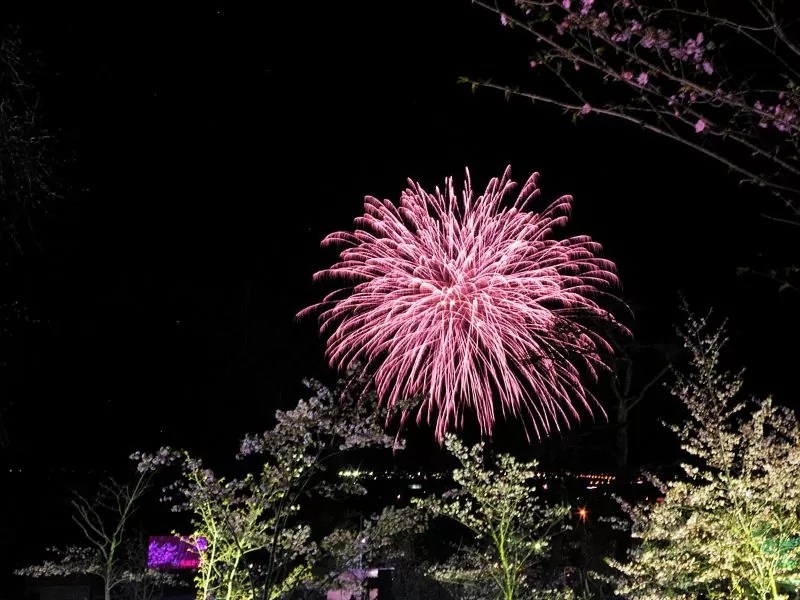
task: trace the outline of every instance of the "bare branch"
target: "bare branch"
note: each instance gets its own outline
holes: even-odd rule
[[[133,553],[126,547],[130,545],[129,530],[130,520],[149,485],[152,476],[152,472],[140,472],[132,485],[122,484],[112,478],[99,484],[97,494],[91,498],[74,491],[70,504],[73,509],[72,519],[88,544],[82,548],[77,546],[50,550],[57,556],[57,560],[46,561],[42,564],[18,570],[16,574],[37,577],[56,575],[88,574],[97,576],[104,582],[105,600],[111,600],[111,591],[125,585],[130,585],[140,589],[148,588],[150,579],[168,580],[157,574],[149,574],[143,565],[134,565],[130,558],[143,551],[139,548]]]

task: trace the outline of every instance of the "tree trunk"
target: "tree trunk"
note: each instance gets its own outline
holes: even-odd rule
[[[106,571],[104,579],[104,600],[111,600],[112,573],[112,564],[107,564]]]
[[[629,444],[628,437],[628,408],[626,403],[620,400],[617,407],[616,438],[616,466],[619,473],[625,471],[629,468],[628,461]]]

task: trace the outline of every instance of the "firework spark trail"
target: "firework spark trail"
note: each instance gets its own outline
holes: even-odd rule
[[[355,220],[356,231],[331,233],[323,241],[323,246],[344,246],[338,263],[316,274],[314,279],[331,278],[352,285],[328,294],[323,301],[300,312],[299,317],[318,311],[322,335],[328,335],[326,355],[331,365],[342,370],[362,361],[374,377],[378,397],[391,408],[405,398],[422,397],[417,419],[436,420],[436,435],[440,442],[448,429],[463,427],[466,415],[475,413],[483,435],[493,432],[498,404],[503,417],[514,417],[532,425],[537,438],[579,417],[578,408],[603,410],[582,383],[581,371],[594,380],[613,352],[603,334],[589,324],[608,323],[611,330],[626,331],[597,300],[616,300],[613,291],[619,286],[614,263],[598,256],[602,247],[585,235],[553,240],[553,231],[567,223],[573,198],[564,195],[540,213],[526,212],[527,205],[538,196],[537,173],[531,175],[511,207],[502,207],[503,198],[515,187],[508,167],[501,178],[492,178],[484,194],[474,199],[468,172],[460,199],[448,177],[444,191],[429,193],[411,180],[398,205],[367,196],[364,206],[365,214]]]

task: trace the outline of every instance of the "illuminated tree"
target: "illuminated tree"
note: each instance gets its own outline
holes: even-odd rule
[[[488,594],[508,600],[531,596],[537,592],[531,588],[530,574],[533,568],[546,554],[551,538],[564,528],[569,509],[565,506],[545,506],[536,496],[535,480],[537,463],[533,462],[519,462],[512,455],[500,454],[491,466],[484,466],[485,445],[480,443],[469,449],[451,433],[445,436],[445,447],[461,464],[452,474],[458,487],[440,497],[431,497],[414,502],[433,517],[445,517],[465,527],[471,534],[474,544],[465,546],[452,561],[435,569],[434,575],[458,590],[459,597]]]
[[[800,96],[797,85],[800,81],[800,46],[797,42],[798,22],[790,1],[695,2],[691,0],[667,0],[663,2],[642,2],[635,0],[475,0],[477,4],[494,13],[501,23],[531,41],[525,63],[530,69],[530,86],[466,78],[474,87],[494,89],[563,111],[577,120],[596,115],[629,124],[674,141],[720,163],[742,181],[760,186],[781,200],[794,221],[800,220]]]
[[[532,424],[537,436],[579,416],[578,410],[599,407],[585,386],[582,375],[595,378],[599,369],[605,369],[612,347],[599,331],[598,322],[610,323],[609,329],[624,331],[600,302],[612,299],[618,283],[613,262],[599,257],[601,246],[584,235],[555,240],[554,231],[567,223],[573,198],[563,195],[538,214],[527,210],[539,193],[535,172],[523,185],[516,200],[506,207],[503,200],[515,187],[508,167],[501,178],[492,178],[483,194],[474,198],[468,171],[464,191],[457,195],[452,178],[446,180],[445,189],[429,193],[411,180],[397,205],[368,196],[354,232],[334,232],[325,238],[322,246],[345,245],[336,264],[315,275],[315,279],[333,279],[351,286],[328,294],[323,302],[299,313],[319,312],[322,333],[328,335],[326,353],[331,365],[344,369],[362,361],[374,376],[378,396],[391,410],[408,398],[421,398],[417,420],[436,418],[436,436],[440,442],[447,430],[463,426],[467,415],[475,414],[483,434],[492,433],[498,403],[502,414]]]
[[[417,558],[417,548],[418,536],[426,530],[426,523],[419,511],[412,507],[399,508],[387,505],[381,512],[359,520],[358,527],[339,526],[321,541],[320,548],[331,568],[328,578],[322,582],[357,595],[363,591],[361,581],[343,582],[340,574],[374,567],[393,568],[395,577],[399,574],[403,575],[412,570],[421,570]],[[419,576],[412,581],[403,581],[404,589],[393,589],[393,596],[399,600],[403,598],[416,598],[414,591],[404,588],[419,586]]]
[[[293,410],[276,412],[276,425],[265,433],[247,437],[241,442],[239,458],[257,460],[259,467],[242,478],[223,479],[186,452],[164,448],[153,454],[134,454],[143,472],[178,466],[180,472],[177,481],[165,488],[165,499],[173,504],[173,510],[190,513],[193,530],[186,539],[197,546],[200,562],[195,582],[198,600],[275,599],[313,582],[311,568],[318,553],[317,545],[311,538],[311,531],[302,514],[303,501],[312,495],[329,499],[364,491],[352,481],[325,479],[330,459],[350,450],[372,447],[394,448],[398,440],[384,434],[380,416],[371,404],[356,402],[344,381],[333,391],[314,381],[308,381],[313,397],[300,401]]]
[[[276,520],[270,510],[280,492],[269,486],[273,481],[261,482],[252,473],[240,480],[219,478],[199,460],[192,457],[185,451],[175,452],[163,448],[156,456],[144,458],[152,464],[162,461],[175,462],[180,465],[181,477],[177,490],[182,497],[182,502],[175,505],[175,510],[189,511],[192,515],[193,534],[184,539],[196,548],[200,558],[195,580],[198,598],[204,600],[212,599],[231,600],[244,597],[255,598],[257,582],[248,567],[251,554],[266,550],[275,539],[273,551],[288,563],[314,551],[308,539],[308,529],[304,527],[284,532],[276,532]],[[270,587],[267,598],[277,598],[285,586],[290,585],[307,574],[308,567],[303,562],[288,569],[283,578]]]
[[[689,371],[678,376],[672,391],[688,411],[687,423],[672,428],[693,460],[684,466],[685,478],[662,486],[664,500],[651,508],[627,506],[634,523],[634,537],[641,541],[632,551],[630,564],[612,563],[625,577],[619,592],[636,599],[690,598],[727,599],[788,599],[800,589],[800,459],[800,425],[791,411],[774,406],[770,399],[758,402],[753,410],[747,411],[748,403],[739,399],[742,383],[741,374],[731,375],[720,368],[720,356],[726,340],[722,329],[710,332],[705,319],[690,318],[683,340],[692,360]]]

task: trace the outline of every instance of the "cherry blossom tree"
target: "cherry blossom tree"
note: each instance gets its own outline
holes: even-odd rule
[[[197,600],[274,599],[314,583],[311,568],[320,552],[302,510],[309,496],[331,500],[365,492],[363,488],[351,480],[326,477],[332,459],[352,450],[367,448],[396,448],[399,440],[384,433],[382,416],[367,399],[361,399],[343,379],[334,390],[310,379],[307,384],[312,393],[311,398],[300,400],[293,410],[276,412],[276,426],[262,434],[245,436],[240,445],[239,459],[255,461],[257,467],[239,479],[220,476],[186,451],[163,448],[152,454],[137,453],[133,455],[143,473],[178,468],[177,479],[164,488],[164,500],[171,504],[174,511],[189,513],[193,530],[185,539],[197,548],[201,562],[195,579]]]
[[[633,522],[633,536],[638,542],[630,553],[630,562],[610,561],[624,577],[617,591],[632,600],[679,599],[752,599],[786,600],[800,591],[800,491],[796,483],[800,478],[800,424],[792,411],[775,405],[771,399],[752,401],[742,397],[743,374],[730,374],[723,370],[721,356],[726,340],[723,329],[711,329],[706,319],[691,317],[682,337],[691,362],[687,371],[679,373],[672,390],[688,412],[688,420],[673,429],[689,456],[682,478],[665,484],[655,481],[664,495],[663,501],[653,506],[624,505]]]
[[[140,582],[145,578],[159,578],[159,573],[147,573],[143,565],[139,568],[132,564],[126,548],[130,543],[130,529],[131,519],[139,507],[142,497],[148,489],[151,473],[141,472],[132,483],[122,483],[112,478],[100,484],[98,492],[93,496],[86,496],[75,492],[71,504],[73,508],[72,518],[87,545],[71,545],[64,548],[50,548],[54,558],[39,564],[14,571],[18,575],[36,577],[79,575],[94,575],[102,579],[105,600],[110,600],[112,595],[123,588]],[[140,552],[144,554],[146,548],[140,547]]]
[[[779,199],[788,211],[784,215],[791,223],[800,223],[800,45],[797,41],[800,23],[790,1],[743,0],[739,2],[676,0],[474,0],[476,4],[495,14],[499,22],[531,42],[525,60],[530,78],[525,82],[507,82],[464,78],[475,88],[491,89],[556,109],[578,121],[598,115],[662,136],[719,162],[741,181],[758,186]]]
[[[519,461],[509,454],[501,454],[488,466],[485,462],[486,447],[483,443],[468,447],[451,433],[445,436],[445,447],[460,463],[452,474],[457,487],[441,496],[414,500],[418,506],[433,517],[443,517],[458,523],[468,531],[474,543],[465,545],[454,561],[436,567],[433,574],[459,591],[459,597],[477,593],[512,600],[537,594],[554,595],[553,591],[531,589],[530,570],[545,556],[552,537],[564,529],[570,510],[566,505],[547,506],[536,495],[536,462]]]

